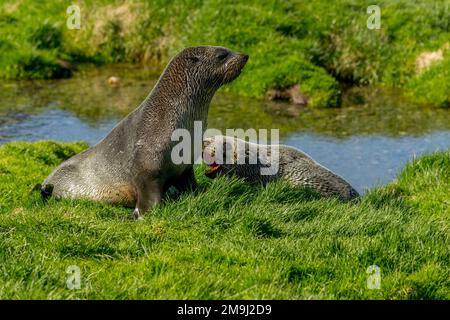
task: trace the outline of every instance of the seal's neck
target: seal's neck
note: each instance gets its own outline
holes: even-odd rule
[[[157,83],[152,91],[144,102],[144,109],[150,112],[155,109],[159,109],[159,114],[163,113],[165,119],[169,118],[171,123],[177,128],[183,127],[188,128],[192,127],[194,121],[202,121],[206,125],[208,111],[209,105],[215,92],[217,91],[218,86],[212,85],[204,87],[193,79],[190,79],[189,76],[181,72],[176,73],[168,67]]]

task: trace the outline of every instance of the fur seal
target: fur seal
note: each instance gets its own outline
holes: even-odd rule
[[[170,140],[174,129],[188,129],[193,137],[194,121],[201,121],[205,129],[210,101],[219,87],[234,80],[238,76],[248,60],[248,55],[231,51],[227,48],[210,46],[199,46],[184,49],[170,61],[153,89],[141,105],[115,126],[107,136],[93,147],[65,161],[50,174],[42,184],[41,193],[44,198],[51,196],[58,198],[83,199],[134,206],[133,217],[139,218],[156,204],[161,202],[162,195],[171,185],[182,191],[195,188],[196,184],[192,164],[174,164],[171,160],[171,152],[176,142]]]
[[[317,191],[321,196],[328,197],[337,197],[344,201],[353,199],[359,196],[358,192],[344,179],[318,163],[305,153],[295,148],[284,145],[279,145],[272,150],[271,146],[252,143],[234,137],[222,136],[215,136],[210,138],[205,138],[203,144],[203,156],[208,165],[206,176],[213,178],[219,173],[238,176],[253,184],[260,184],[264,185],[272,181],[279,180],[285,180],[296,186],[301,186],[308,187]],[[277,160],[277,170],[273,174],[265,175],[261,173],[261,169],[271,167]],[[254,159],[252,163],[250,159]]]

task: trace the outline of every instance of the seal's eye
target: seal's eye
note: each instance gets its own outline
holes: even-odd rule
[[[194,63],[197,63],[200,59],[200,58],[196,56],[193,56],[189,57],[189,60]]]
[[[217,56],[218,61],[219,60],[223,60],[228,57],[229,53],[230,52],[223,50],[225,51],[220,52]]]

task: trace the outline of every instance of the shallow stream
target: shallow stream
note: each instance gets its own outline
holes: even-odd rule
[[[397,91],[366,87],[347,90],[344,95],[342,108],[322,110],[301,109],[286,103],[280,103],[237,97],[221,92],[217,93],[212,103],[207,126],[223,130],[230,128],[280,129],[281,143],[300,148],[321,163],[347,179],[360,193],[373,186],[387,183],[393,179],[409,159],[421,154],[450,148],[450,110],[417,106],[407,100]],[[81,140],[94,144],[106,135],[117,122],[137,106],[148,94],[158,77],[158,71],[128,66],[117,66],[105,68],[81,70],[73,79],[38,81],[0,81],[0,144],[17,140],[35,141],[42,140],[76,141]],[[113,87],[107,83],[110,76],[120,77],[120,85]]]

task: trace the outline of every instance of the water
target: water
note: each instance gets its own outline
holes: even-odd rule
[[[406,162],[414,156],[439,150],[444,150],[450,148],[450,131],[441,131],[419,136],[388,137],[380,135],[360,136],[362,135],[351,136],[346,139],[339,139],[308,133],[302,133],[294,134],[285,139],[283,143],[300,148],[322,164],[342,176],[354,186],[358,191],[362,193],[371,187],[384,184],[395,178]]]
[[[360,193],[371,187],[387,183],[393,179],[409,159],[417,155],[450,148],[450,110],[423,107],[415,105],[403,98],[399,92],[382,90],[374,88],[354,88],[346,92],[342,108],[327,110],[303,110],[285,103],[270,103],[258,100],[239,97],[219,92],[212,102],[209,117],[209,127],[223,130],[230,128],[280,129],[281,142],[301,149],[321,163],[347,179]],[[158,70],[120,66],[115,68],[81,70],[75,79],[44,81],[0,82],[0,144],[10,141],[21,140],[29,141],[44,140],[74,141],[81,140],[94,144],[104,137],[118,121],[131,111],[145,98],[157,79]],[[110,75],[120,76],[121,80],[119,87],[110,87],[106,81]]]

